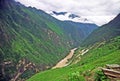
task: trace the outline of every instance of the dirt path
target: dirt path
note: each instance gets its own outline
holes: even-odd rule
[[[82,49],[84,50],[80,50],[78,55],[76,56],[76,60],[72,63],[74,64],[78,63],[81,59],[81,55],[82,56],[88,52],[90,50],[88,49]]]
[[[67,62],[68,64],[68,59],[72,58],[73,54],[74,54],[74,51],[78,48],[73,48],[75,49],[72,49],[68,55],[63,59],[56,64],[52,69],[64,67],[64,66],[68,65]]]

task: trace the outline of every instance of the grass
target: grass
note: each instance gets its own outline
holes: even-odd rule
[[[39,73],[35,75],[26,81],[84,81],[86,76],[87,76],[91,79],[94,80],[95,78],[95,74],[99,69],[100,71],[99,67],[103,67],[107,64],[120,64],[120,56],[119,58],[120,52],[119,46],[120,44],[120,37],[119,37],[115,38],[115,39],[108,42],[100,47],[91,49],[90,51],[83,56],[82,57],[81,61],[76,64],[75,64],[65,67],[58,69],[52,69],[45,71]],[[78,53],[77,51],[76,53]],[[80,77],[82,78],[79,78]]]

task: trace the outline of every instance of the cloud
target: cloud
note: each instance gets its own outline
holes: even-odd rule
[[[78,14],[77,15],[86,17],[95,22],[96,24],[101,25],[105,24],[106,23],[112,19],[119,13],[120,13],[120,0],[15,0],[18,1],[27,6],[37,7],[35,8],[40,9],[46,11],[46,12],[51,11],[59,11],[57,12],[63,11],[61,12],[66,11],[74,14]]]

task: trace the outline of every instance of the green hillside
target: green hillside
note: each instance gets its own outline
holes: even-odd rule
[[[6,54],[3,56],[8,58],[7,59],[7,60],[9,59],[18,60],[25,57],[32,61],[33,62],[37,63],[52,64],[59,59],[59,57],[61,58],[65,56],[65,52],[71,47],[67,45],[66,44],[67,40],[66,40],[62,30],[55,24],[52,22],[44,18],[35,12],[21,5],[11,1],[10,3],[9,1],[9,9],[8,7],[1,10],[0,11],[0,28],[2,33],[1,34],[2,38],[1,36],[1,52]],[[16,57],[17,55],[22,56],[17,59],[15,59],[15,55]],[[52,60],[48,59],[43,59],[51,56]],[[8,46],[8,49],[3,49],[6,48],[7,48]],[[55,53],[59,53],[58,55]],[[67,48],[66,49],[66,50],[63,49]],[[7,54],[8,56],[8,57],[6,56]],[[7,52],[5,51],[7,50]],[[46,56],[47,55],[49,56]]]
[[[35,67],[39,69],[39,70],[43,70],[48,68],[52,66],[61,59],[66,56],[66,55],[71,47],[71,46],[66,43],[70,41],[68,41],[65,34],[63,32],[55,23],[49,20],[43,16],[39,15],[38,11],[39,12],[40,12],[44,14],[46,13],[30,8],[28,8],[22,5],[11,0],[2,0],[4,4],[1,8],[0,11],[0,55],[1,61],[0,63],[2,63],[10,61],[12,62],[13,66],[11,67],[6,66],[4,76],[7,76],[8,78],[12,76],[13,77],[17,70],[16,68],[19,61],[25,58],[26,60],[31,62],[35,64]],[[1,68],[4,68],[2,65]],[[29,75],[31,75],[30,72]],[[36,11],[33,11],[34,10]],[[9,69],[10,68],[12,69]],[[9,74],[11,75],[8,75]]]
[[[49,70],[42,72],[39,73],[35,75],[26,81],[86,81],[87,77],[90,81],[92,80],[93,81],[108,81],[106,77],[103,74],[99,75],[97,74],[102,73],[100,67],[104,67],[107,64],[120,64],[120,56],[119,58],[120,52],[120,37],[117,37],[113,39],[108,42],[107,42],[99,47],[94,47],[88,52],[83,56],[81,56],[81,60],[77,64],[73,64],[69,66],[63,68],[57,69]],[[78,55],[80,50],[77,50],[75,55],[77,56]]]

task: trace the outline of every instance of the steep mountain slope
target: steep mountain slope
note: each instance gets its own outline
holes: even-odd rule
[[[66,49],[68,48],[63,46],[66,42],[65,38],[64,40],[64,35],[62,31],[57,25],[50,21],[44,18],[38,14],[40,12],[38,11],[32,11],[29,7],[29,9],[23,6],[20,5],[22,4],[17,4],[13,1],[7,1],[9,2],[8,5],[10,7],[5,8],[0,11],[0,16],[1,38],[2,38],[0,43],[1,49],[2,50],[4,50],[3,47],[6,46],[10,45],[11,46],[11,50],[8,51],[13,51],[17,54],[19,55],[19,54],[24,57],[24,55],[28,54],[29,56],[32,55],[32,57],[33,58],[27,57],[29,58],[33,61],[35,61],[35,58],[37,63],[37,59],[41,59],[44,57],[40,56],[39,58],[40,53],[43,53],[44,55],[48,54],[44,52],[47,52],[49,49],[49,53],[51,57],[53,56],[57,53],[64,54],[62,53],[61,53],[62,49],[66,48]],[[34,54],[39,56],[36,57],[38,58],[33,57],[34,55]],[[55,50],[56,50],[56,53],[54,52],[52,51]],[[45,62],[46,62],[45,59],[42,61]],[[57,48],[59,48],[59,52],[57,49]],[[43,11],[42,13],[44,14]],[[45,23],[46,22],[48,23]],[[59,44],[59,47],[58,46]],[[41,60],[38,60],[39,61]]]
[[[116,36],[120,35],[120,15],[119,13],[117,17],[116,17],[111,21],[107,24],[106,24],[101,27],[100,27],[92,32],[88,37],[89,38],[85,38],[87,39],[83,42],[83,46],[86,46],[91,45],[97,42],[107,41],[108,40]]]
[[[1,74],[3,74],[3,76],[12,77],[13,77],[17,70],[17,65],[19,65],[18,61],[19,61],[24,58],[28,61],[35,63],[35,67],[36,67],[40,70],[42,70],[48,68],[54,64],[65,56],[66,56],[68,49],[70,49],[70,46],[66,43],[70,41],[68,41],[63,33],[63,31],[57,25],[46,18],[43,18],[45,17],[38,14],[41,12],[42,14],[46,14],[43,11],[38,11],[34,9],[28,8],[25,7],[20,4],[15,2],[11,0],[1,0],[0,17],[0,53],[1,63],[0,61],[1,67],[2,69],[0,70],[4,69]],[[9,63],[9,61],[13,63],[11,64],[10,65],[11,66],[10,68],[9,65],[7,65],[4,64],[7,62]],[[29,72],[28,76],[30,74]]]
[[[97,28],[97,25],[88,23],[79,23],[71,21],[63,21],[58,23],[60,27],[64,30],[67,36],[67,37],[71,38],[68,40],[71,40],[71,44],[75,46],[77,46],[81,44],[83,42],[81,41],[85,41],[84,40],[91,32]]]
[[[81,33],[81,28],[72,27],[68,28],[71,24],[67,23],[61,26],[61,25],[63,22],[56,19],[47,14],[41,10],[39,10],[30,7],[28,8],[18,3],[13,0],[0,0],[0,59],[0,74],[1,72],[0,79],[2,76],[2,80],[7,77],[7,81],[14,77],[15,80],[17,73],[19,74],[19,70],[22,74],[24,72],[26,73],[22,76],[20,77],[25,78],[34,73],[36,71],[26,71],[26,68],[24,70],[24,66],[25,67],[31,68],[27,66],[29,65],[33,65],[33,70],[40,71],[38,70],[43,70],[49,68],[55,64],[61,59],[67,55],[69,49],[75,46],[76,46],[76,40],[80,40],[85,38],[88,34],[93,31],[97,26],[93,24],[95,26],[91,27],[87,27],[90,29],[83,30]],[[78,35],[82,36],[85,32],[87,33],[85,36],[77,38]],[[78,41],[77,44],[80,44],[81,41]],[[71,33],[72,30],[76,30],[77,31],[75,31]],[[87,30],[91,31],[89,32],[88,32],[85,31]],[[66,30],[65,29],[64,31],[65,27],[67,27]],[[68,30],[67,29],[67,28],[71,30],[70,31]],[[74,36],[76,36],[76,38],[74,39]]]
[[[83,50],[81,48],[77,50],[74,58],[77,60],[79,59],[77,58],[81,58],[81,59],[77,64],[73,64],[69,66],[57,69],[52,69],[42,72],[39,73],[33,76],[29,79],[26,81],[112,81],[110,80],[105,76],[104,75],[101,70],[101,67],[105,67],[106,64],[120,64],[120,56],[119,58],[120,52],[120,36],[115,38],[110,40],[111,41],[104,43],[106,44],[103,44],[98,47],[98,46],[99,45],[95,46],[82,56],[81,54],[80,56],[80,52]],[[87,47],[86,49],[88,49]],[[47,79],[46,77],[47,75]]]
[[[76,46],[80,45],[83,40],[94,30],[99,27],[95,24],[91,23],[84,23],[86,22],[82,23],[70,21],[65,20],[67,21],[60,21],[54,18],[47,14],[42,15],[44,14],[41,15],[45,17],[47,16],[47,20],[48,19],[53,22],[57,24],[57,26],[58,26],[62,29],[65,34],[65,36],[66,34],[68,38],[66,39],[69,39],[70,42],[69,45]],[[56,12],[58,14],[64,14],[65,12],[58,13]]]

